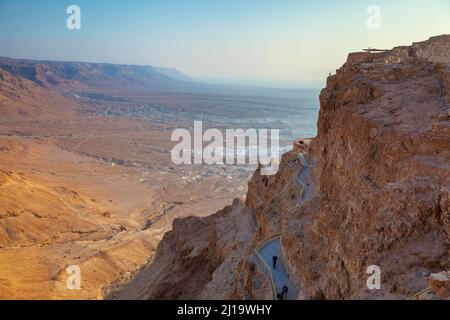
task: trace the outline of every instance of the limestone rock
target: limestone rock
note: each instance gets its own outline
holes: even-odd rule
[[[440,297],[446,299],[450,298],[450,273],[449,271],[445,272],[446,271],[442,272],[436,273],[430,275],[430,286],[433,291]]]

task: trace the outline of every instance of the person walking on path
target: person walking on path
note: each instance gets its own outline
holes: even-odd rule
[[[282,290],[282,300],[287,300],[288,293],[288,289],[289,290],[287,285],[285,284],[284,283]]]
[[[273,269],[276,269],[276,265],[278,257],[277,256],[273,256]]]

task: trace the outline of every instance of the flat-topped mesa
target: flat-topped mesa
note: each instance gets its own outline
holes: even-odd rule
[[[450,78],[448,70],[450,66],[450,34],[434,37],[427,41],[416,43],[411,46],[402,46],[383,52],[360,52],[350,53],[346,62],[335,74],[328,77],[326,86],[321,95],[321,103],[322,109],[337,109],[350,104],[366,104],[384,95],[385,87],[391,84],[394,85],[406,80],[420,80],[434,74],[435,78],[434,85],[424,82],[425,89],[436,92],[443,101],[444,105],[448,106],[450,101]]]
[[[414,43],[410,46],[399,46],[389,50],[367,49],[362,52],[355,52],[348,55],[347,63],[356,64],[367,62],[375,62],[373,63],[382,62],[387,64],[390,63],[401,63],[418,59],[433,63],[442,64],[450,64],[450,35],[442,35],[440,36],[433,37],[426,41]]]
[[[411,50],[414,56],[428,61],[434,63],[446,64],[450,64],[450,35],[443,35],[439,36],[433,37],[427,41],[415,43],[412,45]]]

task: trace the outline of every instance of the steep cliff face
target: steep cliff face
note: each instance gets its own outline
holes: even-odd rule
[[[235,200],[232,206],[227,207],[215,214],[205,218],[192,217],[175,220],[172,231],[165,235],[158,248],[157,253],[152,262],[138,274],[136,278],[126,287],[117,294],[111,294],[111,298],[123,299],[265,299],[270,293],[264,278],[246,257],[250,256],[253,248],[256,233],[256,223],[250,210],[239,200]]]
[[[173,231],[163,239],[154,260],[118,297],[125,298],[268,298],[268,284],[251,261],[252,249],[261,239],[281,233],[282,258],[299,292],[299,299],[404,298],[427,287],[429,274],[449,270],[450,134],[450,36],[439,36],[424,42],[379,53],[353,53],[336,74],[329,77],[320,97],[321,107],[316,138],[284,155],[277,176],[263,177],[258,169],[250,181],[245,207],[238,203],[208,218],[192,218],[175,222]],[[367,267],[377,265],[381,270],[381,290],[367,290]],[[299,156],[300,148],[306,157]]]
[[[250,185],[247,204],[262,221],[274,221],[275,228],[281,228],[284,257],[293,278],[299,286],[306,290],[305,298],[402,297],[426,288],[428,273],[448,269],[449,244],[448,203],[450,180],[450,124],[449,120],[450,70],[450,36],[442,36],[408,47],[400,47],[384,53],[362,53],[350,54],[348,60],[336,75],[330,76],[320,97],[321,105],[317,138],[313,139],[307,158],[315,165],[310,168],[314,191],[308,198],[301,201],[293,194],[298,161],[287,163],[288,158],[295,159],[295,155],[286,155],[281,171],[265,189],[256,175]],[[367,268],[370,264],[381,267],[382,289],[369,292],[366,288]]]

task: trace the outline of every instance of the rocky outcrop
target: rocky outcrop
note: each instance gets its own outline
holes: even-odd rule
[[[152,262],[145,267],[128,286],[111,296],[117,299],[246,299],[264,298],[271,293],[267,288],[262,274],[260,274],[251,261],[244,258],[251,255],[257,228],[251,211],[239,200],[235,200],[233,205],[211,216],[205,218],[191,217],[174,221],[173,230],[165,235],[158,248],[157,253]]]
[[[450,297],[450,271],[443,271],[443,272],[432,274],[430,276],[430,287],[433,292],[440,297],[444,299],[449,299]]]

